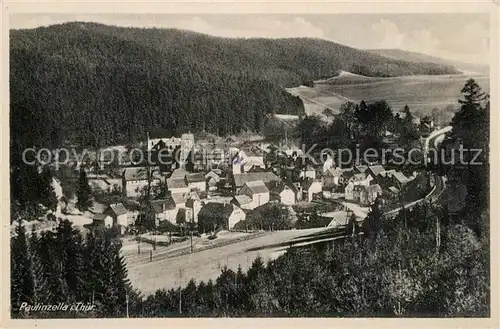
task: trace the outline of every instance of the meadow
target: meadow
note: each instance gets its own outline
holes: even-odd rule
[[[461,90],[468,78],[474,78],[485,92],[490,92],[489,75],[469,75],[465,74],[449,75],[422,75],[382,78],[367,77],[346,72],[342,72],[337,76],[326,80],[316,81],[313,88],[304,86],[286,89],[290,93],[300,96],[303,100],[307,114],[321,113],[323,109],[328,107],[337,112],[341,104],[349,100],[356,102],[363,100],[368,103],[381,100],[386,100],[394,111],[401,111],[407,104],[412,111],[421,115],[428,115],[435,108],[442,110],[451,106],[458,108],[458,100],[461,95]]]

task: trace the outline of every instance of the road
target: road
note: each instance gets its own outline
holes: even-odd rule
[[[244,271],[250,267],[254,259],[260,255],[265,262],[278,257],[285,253],[287,248],[293,245],[311,243],[319,239],[333,239],[331,233],[325,236],[325,232],[329,232],[333,229],[324,228],[297,230],[276,231],[253,239],[181,256],[161,259],[151,262],[127,260],[128,277],[135,288],[139,289],[144,294],[154,293],[158,289],[164,288],[168,289],[187,284],[192,277],[198,281],[202,280],[215,279],[220,275],[222,267],[226,266],[233,270],[237,270],[240,265]]]
[[[430,147],[432,141],[432,146],[436,148],[438,147],[438,143],[441,142],[444,137],[446,133],[450,132],[453,128],[451,126],[447,126],[445,127],[440,129],[433,132],[425,139],[424,146],[424,158],[425,164],[427,167],[428,161],[428,154]]]

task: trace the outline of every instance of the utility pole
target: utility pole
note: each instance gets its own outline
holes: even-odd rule
[[[190,253],[193,253],[193,233],[191,228],[190,231]]]
[[[179,279],[180,277],[179,284],[179,313],[182,314],[182,290],[181,285],[182,273],[182,269],[179,269]]]
[[[129,303],[128,292],[126,292],[126,317],[129,318]]]

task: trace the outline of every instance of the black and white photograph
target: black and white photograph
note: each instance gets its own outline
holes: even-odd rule
[[[8,132],[4,156],[9,171],[3,200],[10,199],[10,222],[4,219],[3,231],[10,230],[10,280],[2,280],[9,295],[8,315],[11,319],[176,318],[492,318],[492,218],[490,204],[490,96],[497,101],[491,76],[497,62],[491,12],[450,12],[363,13],[326,11],[322,13],[200,13],[84,13],[8,13],[7,54],[8,58],[8,107],[4,110]]]

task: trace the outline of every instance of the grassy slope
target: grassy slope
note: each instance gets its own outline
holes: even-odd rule
[[[450,60],[445,59],[416,52],[406,51],[398,49],[369,49],[365,50],[371,53],[381,55],[385,57],[395,59],[413,62],[429,62],[442,64],[447,65],[451,65],[455,67],[460,70],[475,72],[482,74],[489,74],[489,66],[485,65],[466,63]]]
[[[319,94],[328,95],[329,92],[337,93],[341,95],[357,101],[364,100],[368,102],[379,100],[387,100],[394,110],[399,110],[403,108],[405,104],[409,105],[411,109],[424,113],[428,113],[435,107],[441,109],[449,105],[457,105],[461,90],[466,81],[471,76],[465,75],[453,75],[451,76],[426,76],[404,77],[389,78],[373,82],[368,78],[364,81],[358,83],[346,84],[318,84],[315,88]],[[485,76],[473,76],[485,92],[489,92],[489,77]]]

